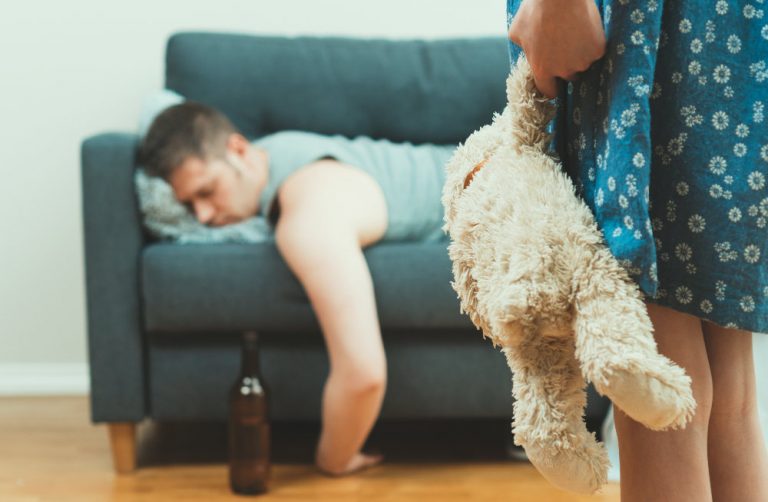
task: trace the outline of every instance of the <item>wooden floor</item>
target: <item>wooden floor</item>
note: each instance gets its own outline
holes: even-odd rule
[[[86,397],[0,397],[0,501],[194,501],[243,500],[230,493],[227,483],[226,430],[222,424],[176,424],[145,422],[139,427],[138,470],[132,475],[120,476],[113,474],[106,426],[90,424],[89,404]],[[369,445],[387,456],[385,464],[353,477],[338,479],[324,477],[314,470],[310,461],[317,430],[314,424],[276,424],[273,439],[273,479],[270,493],[255,499],[266,501],[456,501],[527,501],[544,502],[579,501],[619,501],[619,490],[617,485],[608,485],[602,494],[591,497],[572,495],[553,488],[527,463],[508,459],[505,440],[509,430],[509,423],[393,423],[376,426]]]

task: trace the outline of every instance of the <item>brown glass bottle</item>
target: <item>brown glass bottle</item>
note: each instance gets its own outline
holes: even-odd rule
[[[239,494],[250,495],[267,492],[270,475],[270,427],[268,419],[267,392],[259,370],[258,337],[255,332],[244,332],[242,339],[242,365],[240,374],[231,389],[229,397],[229,474],[231,491]]]

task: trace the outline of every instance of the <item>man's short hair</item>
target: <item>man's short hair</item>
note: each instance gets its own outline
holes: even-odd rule
[[[189,101],[168,108],[159,114],[153,121],[141,144],[139,155],[139,163],[143,165],[147,174],[168,180],[173,171],[189,157],[195,157],[205,160],[225,157],[227,142],[231,134],[239,132],[226,116],[212,107],[196,102]]]

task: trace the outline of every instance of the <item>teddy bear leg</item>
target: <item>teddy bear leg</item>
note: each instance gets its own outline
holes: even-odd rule
[[[685,396],[685,391],[680,392],[686,385],[685,375],[681,375],[678,383],[669,384],[669,377],[658,378],[627,369],[616,369],[608,380],[607,384],[596,389],[602,394],[610,398],[612,402],[634,420],[653,430],[677,429],[685,426],[690,420],[695,410],[695,401],[692,396]]]
[[[696,406],[691,387],[691,380],[683,369],[658,352],[653,335],[653,327],[642,299],[632,285],[618,281],[601,283],[609,276],[618,277],[617,265],[606,259],[593,262],[594,267],[609,267],[609,270],[594,270],[586,275],[592,279],[577,292],[573,325],[576,343],[576,356],[580,363],[584,377],[595,385],[596,390],[609,398],[630,417],[653,430],[683,427],[692,417]]]
[[[504,347],[504,352],[513,375],[514,416],[512,430],[516,444],[523,446],[530,461],[549,482],[563,489],[580,493],[594,493],[606,482],[608,461],[605,449],[586,428],[583,417],[586,402],[585,383],[574,357],[573,338],[539,338],[535,335],[513,347]]]

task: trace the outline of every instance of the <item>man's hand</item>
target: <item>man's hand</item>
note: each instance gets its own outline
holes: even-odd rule
[[[557,96],[556,77],[573,80],[578,72],[586,70],[595,61],[604,55],[606,43],[601,17],[594,0],[523,0],[511,24],[508,35],[510,40],[522,48],[532,69],[537,88],[550,99]]]

